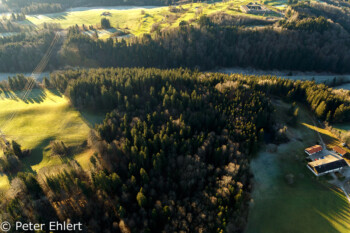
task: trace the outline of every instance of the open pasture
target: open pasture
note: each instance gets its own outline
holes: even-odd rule
[[[87,8],[89,7],[73,8],[64,12],[51,14],[33,15],[28,15],[26,20],[21,23],[39,26],[45,23],[50,23],[59,24],[64,30],[73,25],[83,26],[81,25],[90,26],[99,29],[101,19],[105,17],[109,19],[113,28],[125,31],[135,36],[137,36],[157,30],[159,30],[167,28],[178,27],[181,21],[186,21],[194,24],[200,15],[208,15],[219,12],[223,12],[232,15],[243,15],[240,9],[240,5],[247,4],[252,1],[244,0],[233,0],[226,2],[200,3],[185,4],[180,6],[168,7],[154,7],[150,6],[138,7],[97,7]],[[105,39],[113,36],[113,33],[104,32],[101,38]],[[250,15],[248,16],[261,18],[263,15]],[[272,9],[277,9],[270,6],[267,6]]]
[[[20,98],[23,94],[20,92],[0,92],[0,122],[2,132],[6,135],[7,140],[14,140],[20,144],[23,149],[30,149],[31,153],[29,157],[22,159],[26,171],[34,171],[38,172],[41,168],[62,164],[63,162],[60,157],[52,154],[50,142],[56,140],[64,142],[67,147],[75,148],[81,146],[86,142],[90,129],[94,124],[101,121],[102,116],[91,116],[91,114],[87,114],[87,119],[83,117],[81,113],[72,108],[68,99],[59,93],[48,90],[36,89],[31,92],[28,99],[24,101]],[[78,162],[84,161],[84,166],[93,152],[91,150],[85,151],[83,145],[77,157]],[[8,187],[8,180],[6,176],[0,174],[0,189]],[[8,121],[11,117],[13,113],[16,113],[12,120]],[[74,158],[75,154],[71,154],[69,158]]]

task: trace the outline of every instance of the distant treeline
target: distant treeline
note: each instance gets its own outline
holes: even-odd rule
[[[187,67],[192,69],[209,70],[218,67],[252,67],[262,69],[272,69],[314,71],[325,71],[337,73],[343,73],[350,72],[350,34],[347,30],[348,23],[345,19],[345,13],[326,4],[300,3],[290,7],[287,11],[286,18],[278,22],[264,19],[259,20],[246,17],[231,16],[221,13],[208,16],[203,15],[197,19],[198,26],[194,26],[185,21],[181,22],[179,28],[168,30],[156,30],[152,36],[147,34],[140,38],[134,38],[128,41],[101,41],[92,39],[80,32],[78,27],[71,28],[68,39],[60,52],[62,65],[106,67],[149,67],[168,68]],[[245,27],[252,25],[268,25],[274,23],[273,27],[255,28]],[[340,22],[335,24],[332,20]]]
[[[121,41],[115,42],[111,40],[105,41],[95,40],[78,32],[78,28],[73,28],[61,52],[61,61],[65,64],[74,66],[103,67],[115,66],[122,67],[149,67],[168,68],[185,67],[206,70],[218,67],[252,67],[262,69],[280,69],[310,71],[326,71],[338,73],[350,72],[350,38],[348,33],[342,32],[330,26],[320,31],[318,26],[313,29],[303,30],[304,26],[291,30],[276,30],[268,27],[262,30],[229,26],[214,25],[210,20],[202,19],[203,25],[199,27],[191,26],[184,24],[179,28],[159,33],[155,36],[145,35],[141,38],[135,38],[130,42]]]
[[[20,9],[23,14],[34,14],[51,13],[60,12],[64,10],[63,6],[61,4],[39,3],[32,3],[32,5],[26,6]]]
[[[58,54],[54,52],[49,63],[49,69],[68,66],[79,67],[146,67],[169,68],[187,67],[191,69],[206,70],[214,69],[218,67],[250,67],[271,70],[275,69],[286,70],[315,71],[324,71],[336,73],[350,73],[350,34],[346,29],[345,16],[339,13],[338,17],[326,12],[333,12],[333,6],[329,6],[323,10],[319,9],[322,5],[316,5],[301,3],[289,8],[286,19],[279,22],[264,19],[258,20],[247,17],[228,16],[220,13],[208,17],[204,15],[198,18],[197,24],[191,25],[183,20],[178,28],[163,31],[157,30],[151,35],[147,34],[140,38],[132,38],[127,41],[121,40],[97,40],[86,35],[81,31],[78,25],[69,29],[68,37]],[[1,72],[22,71],[31,72],[35,66],[31,64],[39,59],[38,51],[31,50],[40,44],[41,38],[29,43],[25,39],[20,42],[19,37],[11,37],[12,43],[0,44],[0,48],[12,46],[19,49],[21,47],[20,51],[8,55],[6,49],[4,54],[0,54],[0,61],[5,60],[0,66]],[[272,27],[256,28],[246,27],[246,25],[267,25],[275,23]],[[321,15],[321,11],[333,19],[344,23],[335,23]],[[12,56],[21,56],[20,62],[14,62]],[[23,60],[21,54],[26,49]],[[50,37],[45,37],[45,41],[47,41]]]
[[[322,17],[326,18],[331,20],[329,21],[340,25],[344,29],[348,32],[350,32],[350,20],[349,16],[350,8],[350,4],[344,1],[331,0],[327,0],[328,5],[324,2],[310,1],[312,2],[301,2],[297,4],[290,7],[286,12],[286,17],[295,16],[291,18],[302,20],[306,20],[311,17],[315,18]]]
[[[16,35],[8,37],[0,38],[0,72],[29,72],[33,71],[43,57],[45,53],[50,45],[55,35],[54,32],[44,31],[39,33],[23,33]],[[51,66],[57,67],[58,63],[53,55],[50,61],[48,68],[53,67]]]

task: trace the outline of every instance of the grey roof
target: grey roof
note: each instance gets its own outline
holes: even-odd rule
[[[343,159],[342,159],[332,162],[328,163],[319,165],[314,167],[318,174],[322,173],[336,169],[337,169],[348,166],[347,162]]]

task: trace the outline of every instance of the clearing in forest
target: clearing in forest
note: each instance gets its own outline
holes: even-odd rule
[[[62,159],[58,156],[52,155],[50,144],[51,141],[62,141],[67,147],[74,148],[78,154],[69,155],[69,159],[77,157],[78,162],[82,161],[85,166],[93,151],[85,151],[82,145],[86,142],[90,129],[93,124],[89,124],[90,119],[96,120],[96,122],[100,121],[100,117],[94,117],[87,114],[88,119],[82,117],[81,113],[72,108],[68,99],[59,93],[50,90],[34,89],[31,93],[28,99],[24,101],[20,99],[22,92],[2,92],[0,95],[0,125],[7,121],[14,112],[16,113],[15,117],[1,128],[8,141],[14,140],[20,144],[22,148],[31,150],[30,156],[21,160],[25,166],[25,170],[30,171],[32,170],[38,172],[41,168],[51,166],[62,164]],[[8,180],[6,176],[0,174],[0,189],[8,187]],[[4,155],[1,149],[0,156]]]

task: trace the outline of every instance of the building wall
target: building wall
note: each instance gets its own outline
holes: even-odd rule
[[[342,168],[339,168],[327,171],[323,173],[321,173],[319,174],[314,171],[311,167],[307,165],[308,169],[312,171],[316,176],[322,176],[332,172],[334,172],[342,170]]]

